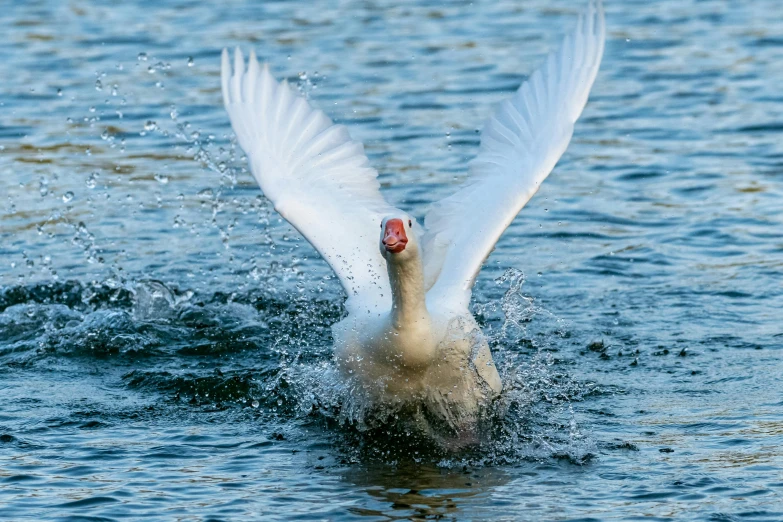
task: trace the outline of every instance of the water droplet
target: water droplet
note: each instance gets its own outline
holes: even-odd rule
[[[147,61],[148,57],[147,53],[143,52],[140,52],[137,57],[138,61]]]
[[[144,131],[150,132],[154,131],[158,129],[158,127],[155,121],[149,120],[145,123],[144,127]]]
[[[193,57],[189,57],[187,62],[187,66],[190,67],[192,67],[194,65],[194,61]]]
[[[86,182],[87,187],[91,189],[95,188],[97,184],[97,180],[100,174],[97,172],[92,172],[87,179]]]
[[[102,91],[103,87],[102,82],[99,80],[101,79],[97,79],[95,83],[95,89],[98,91]]]
[[[167,184],[169,181],[169,177],[165,175],[156,173],[155,175],[154,173],[154,179],[160,183],[163,184]]]
[[[63,194],[62,198],[63,202],[68,203],[73,200],[74,196],[74,193],[70,191],[69,191],[64,194]]]
[[[57,96],[60,96],[60,98],[63,94],[62,89],[58,88],[57,91]]]
[[[253,408],[258,408],[259,406],[259,402],[257,400],[253,400],[252,403],[251,402]]]

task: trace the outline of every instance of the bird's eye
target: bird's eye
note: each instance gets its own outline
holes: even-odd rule
[[[409,227],[412,227],[412,222],[410,219],[408,222]]]

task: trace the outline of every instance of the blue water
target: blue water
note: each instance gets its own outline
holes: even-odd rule
[[[573,25],[583,2],[533,0],[434,4],[422,1],[330,2],[101,2],[45,0],[4,5],[0,12],[4,43],[0,48],[0,462],[0,519],[131,520],[144,518],[191,520],[382,520],[420,518],[455,520],[783,520],[783,124],[783,22],[777,1],[624,0],[607,2],[608,39],[603,65],[571,145],[547,182],[504,235],[477,282],[473,305],[492,343],[506,386],[492,434],[479,449],[460,454],[439,451],[350,406],[330,361],[330,324],[343,316],[341,289],[327,267],[261,196],[232,137],[219,92],[219,53],[223,46],[250,48],[365,144],[390,202],[422,217],[429,203],[453,191],[478,147],[478,130],[494,104],[509,95]]]

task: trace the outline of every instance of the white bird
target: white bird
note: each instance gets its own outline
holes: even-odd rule
[[[240,49],[235,50],[233,72],[226,49],[222,55],[222,89],[225,106],[240,146],[246,152],[253,176],[278,213],[296,228],[333,268],[347,294],[347,317],[333,326],[335,359],[346,379],[354,379],[364,394],[380,404],[421,404],[457,430],[501,392],[502,384],[487,343],[469,309],[472,286],[482,265],[509,224],[539,188],[566,149],[597,74],[604,49],[605,29],[601,0],[591,0],[574,30],[566,35],[562,44],[496,111],[483,128],[479,153],[469,164],[467,181],[456,193],[431,206],[421,228],[409,214],[388,204],[380,193],[376,170],[370,166],[361,143],[352,140],[345,125],[336,125],[321,111],[313,108],[286,83],[274,80],[266,64],[260,67],[252,51],[246,68]]]

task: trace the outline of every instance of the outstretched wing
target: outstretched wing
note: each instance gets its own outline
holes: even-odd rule
[[[310,242],[334,270],[349,297],[346,306],[353,310],[371,310],[390,307],[391,300],[390,289],[384,261],[378,247],[381,221],[386,215],[400,212],[388,204],[380,194],[376,171],[370,166],[361,143],[352,140],[345,126],[334,124],[322,111],[314,109],[285,82],[279,83],[271,76],[267,65],[260,67],[252,52],[246,69],[241,51],[237,48],[234,58],[233,75],[227,51],[222,54],[222,90],[226,109],[239,143],[247,155],[252,172],[265,195],[273,203],[276,210]]]
[[[558,52],[549,55],[545,63],[528,78],[511,98],[502,103],[483,129],[479,154],[470,164],[468,181],[455,194],[435,204],[425,216],[426,233],[423,239],[425,258],[425,285],[429,288],[428,300],[444,300],[452,305],[468,306],[476,275],[502,233],[539,188],[568,146],[574,130],[574,125],[585,105],[598,71],[604,47],[605,31],[603,9],[599,0],[591,0],[586,12],[580,16],[576,29],[566,36]]]

